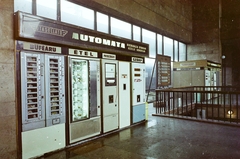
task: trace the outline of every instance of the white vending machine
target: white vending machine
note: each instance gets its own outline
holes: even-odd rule
[[[119,128],[123,128],[131,125],[131,111],[130,100],[131,102],[130,96],[131,98],[130,90],[131,86],[130,85],[130,62],[127,62],[119,61],[119,78],[118,76],[119,82],[119,103]]]
[[[103,133],[105,133],[119,128],[119,119],[118,114],[119,110],[118,103],[118,79],[117,81],[118,73],[118,61],[114,60],[102,59],[102,85],[102,102],[103,108],[102,106],[103,118]],[[116,55],[108,54],[103,54],[103,59],[104,57],[108,58],[112,58],[116,59]]]
[[[69,56],[69,88],[68,86],[69,92],[69,106],[70,104],[69,111],[69,133],[70,143],[72,143],[91,137],[95,136],[101,133],[101,121],[100,114],[101,116],[100,87],[100,61],[97,59],[93,59],[74,56]]]
[[[132,78],[131,82],[132,86],[132,124],[145,120],[145,113],[146,109],[145,102],[145,64],[143,63],[132,63],[131,66],[131,74]],[[140,61],[142,60],[137,60]]]
[[[21,97],[22,119],[22,150],[23,158],[29,158],[37,156],[52,151],[65,147],[65,81],[65,77],[64,70],[65,72],[64,56],[52,54],[48,54],[31,52],[20,52],[21,72]]]

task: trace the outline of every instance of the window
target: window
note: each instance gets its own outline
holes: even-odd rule
[[[14,0],[14,12],[18,11],[22,11],[28,13],[32,13],[32,0]]]
[[[179,50],[178,45],[178,41],[174,40],[174,61],[178,61]]]
[[[157,35],[157,44],[158,48],[157,49],[157,53],[161,55],[163,54],[162,45],[162,35],[158,34]]]
[[[105,33],[109,33],[109,29],[108,31],[109,27],[109,23],[108,16],[104,14],[97,12],[97,18],[96,16],[97,26],[97,31],[104,32]]]
[[[145,29],[142,29],[142,42],[145,43],[149,44],[149,57],[155,58],[156,56],[156,33],[153,32]]]
[[[111,17],[111,34],[114,35],[122,37],[129,39],[131,39],[131,24],[128,23],[115,18]]]
[[[37,15],[45,17],[52,19],[57,20],[57,0],[38,0],[36,1],[37,3]]]
[[[171,62],[173,59],[173,39],[171,39],[167,37],[164,36],[164,55],[172,57],[171,58]]]
[[[186,48],[186,44],[179,42],[179,61],[186,61],[187,59]]]
[[[141,40],[141,31],[140,33],[141,29],[141,28],[137,26],[133,25],[133,40],[138,41],[140,42]]]
[[[79,26],[91,29],[94,29],[94,11],[90,9],[83,7],[67,1],[65,0],[61,0],[61,20],[64,22]]]
[[[149,97],[147,102],[151,102],[155,97],[155,89],[157,88],[156,83],[156,69],[154,69],[154,67],[155,59],[145,58],[145,64],[146,72],[145,76],[146,82],[146,93],[150,92],[149,93]]]

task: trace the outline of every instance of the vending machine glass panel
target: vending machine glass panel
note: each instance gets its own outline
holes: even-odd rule
[[[39,54],[25,53],[21,53],[21,83],[22,105],[22,127],[23,131],[32,130],[30,129],[40,128],[45,126],[45,115],[44,111],[45,105],[43,98],[44,98],[44,76],[43,78],[44,69],[43,65],[42,56]]]
[[[46,100],[46,106],[47,112],[46,110],[47,118],[47,126],[53,125],[66,122],[65,121],[65,99],[64,74],[64,58],[63,56],[51,55],[47,55],[49,56],[45,56],[45,70],[46,76],[45,75],[46,88],[46,95],[47,93]]]
[[[89,118],[89,62],[86,60],[75,59],[71,59],[71,76],[72,100],[72,122],[80,120],[87,119]]]
[[[105,85],[108,86],[116,86],[116,64],[114,64],[106,63],[105,66]]]

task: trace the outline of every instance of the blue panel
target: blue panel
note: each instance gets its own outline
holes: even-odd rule
[[[133,123],[135,123],[145,120],[145,102],[144,104],[140,104],[140,105],[133,106]]]

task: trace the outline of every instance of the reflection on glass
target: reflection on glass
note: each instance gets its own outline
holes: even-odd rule
[[[157,37],[158,51],[157,49],[158,54],[162,55],[163,54],[162,45],[162,35],[158,34],[157,33]]]
[[[106,64],[106,78],[115,78],[115,64]]]
[[[107,86],[112,86],[116,85],[116,64],[110,64],[106,63],[105,66],[105,81],[106,79],[105,84]]]
[[[138,41],[139,41],[140,43],[141,39],[140,37],[141,37],[140,28],[140,27],[133,25],[133,40]]]
[[[84,60],[72,60],[71,65],[72,63],[72,70],[71,68],[72,78],[72,102],[72,121],[76,121],[85,119],[89,118],[89,88],[88,90],[89,85],[88,80],[89,82],[88,75],[88,61]]]
[[[31,15],[32,11],[32,0],[14,0],[14,12],[18,11],[27,12],[25,13],[30,13]]]
[[[172,57],[171,58],[171,62],[173,59],[173,39],[169,38],[164,36],[164,55]]]
[[[128,23],[117,19],[112,17],[111,18],[111,34],[114,35],[122,37],[129,39],[131,39],[131,24]]]
[[[37,5],[37,15],[45,17],[56,20],[57,18],[57,0],[38,0],[36,1]]]
[[[104,14],[97,12],[97,19],[96,17],[97,23],[97,31],[104,32],[105,33],[109,33],[108,28],[108,16]]]
[[[174,40],[174,61],[178,61],[178,52],[179,50],[178,45],[178,41]]]
[[[94,29],[94,11],[90,9],[75,4],[65,0],[61,0],[61,21],[75,25],[83,27],[90,29]]]
[[[187,59],[186,46],[186,44],[179,42],[179,61],[186,61]]]
[[[156,56],[156,33],[153,32],[145,29],[142,29],[142,42],[145,43],[149,44],[149,57],[155,58]]]

